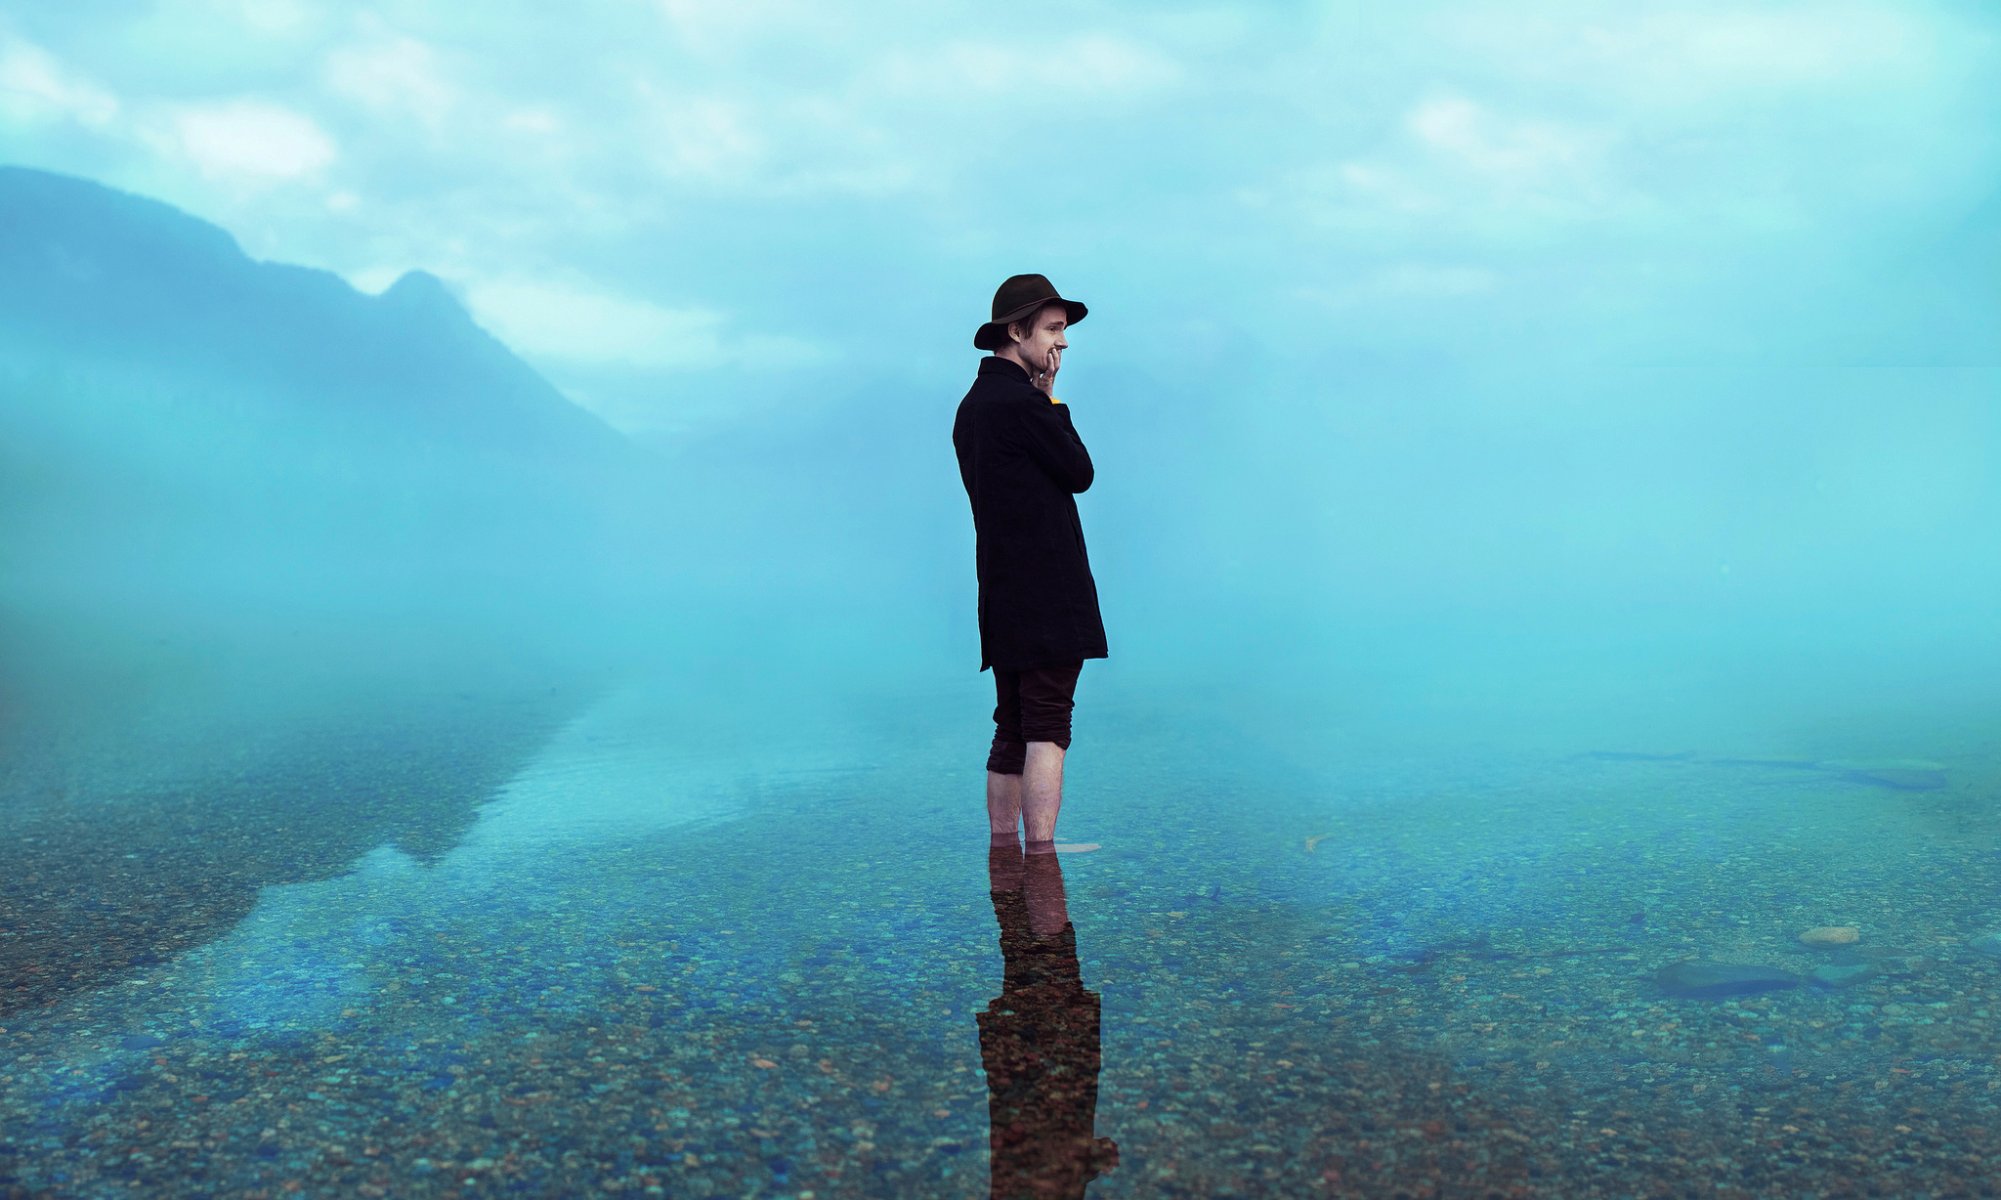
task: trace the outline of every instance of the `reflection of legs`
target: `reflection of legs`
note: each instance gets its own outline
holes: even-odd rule
[[[1060,933],[1069,922],[1062,872],[1058,857],[1054,854],[1032,854],[1023,860],[1023,888],[1031,929],[1037,936],[1048,937]]]
[[[1010,834],[1005,837],[996,833],[991,840],[989,854],[989,870],[990,892],[996,895],[1022,890],[1023,882],[1023,860],[1020,842]]]
[[[1025,840],[1030,843],[1052,843],[1062,800],[1062,782],[1065,747],[1053,741],[1031,741],[1027,744],[1026,763],[1018,802],[1025,826]]]

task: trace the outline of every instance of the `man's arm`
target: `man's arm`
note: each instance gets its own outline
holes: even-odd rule
[[[1071,493],[1087,491],[1094,479],[1094,467],[1086,448],[1074,430],[1068,406],[1059,403],[1029,405],[1025,408],[1023,420],[1024,441],[1030,457]]]

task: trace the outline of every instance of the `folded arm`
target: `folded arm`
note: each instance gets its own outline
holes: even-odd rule
[[[1094,468],[1087,450],[1074,429],[1067,404],[1053,403],[1028,407],[1023,422],[1024,439],[1030,456],[1069,492],[1080,493],[1088,490],[1094,479]]]

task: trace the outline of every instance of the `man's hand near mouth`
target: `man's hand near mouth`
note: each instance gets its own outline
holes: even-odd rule
[[[1054,401],[1053,386],[1056,375],[1061,370],[1060,352],[1052,348],[1045,357],[1044,369],[1035,376],[1034,384]]]

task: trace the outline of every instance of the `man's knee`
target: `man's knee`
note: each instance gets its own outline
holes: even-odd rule
[[[987,763],[987,771],[1005,775],[1021,775],[1025,770],[1026,745],[1020,742],[996,739],[991,749]]]

